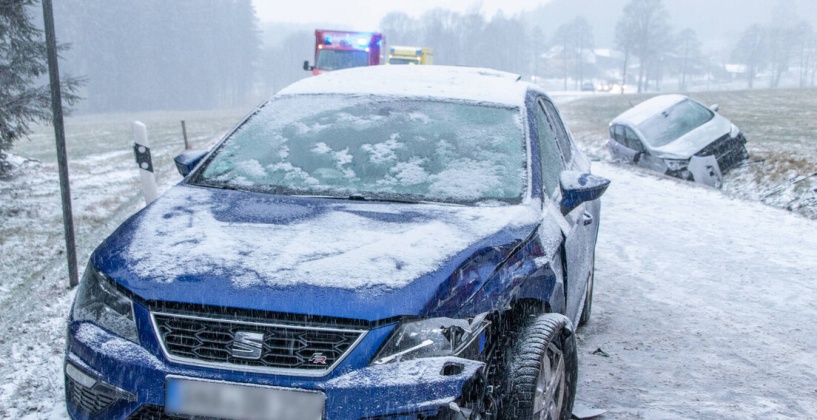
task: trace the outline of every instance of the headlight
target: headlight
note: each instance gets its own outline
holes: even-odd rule
[[[91,322],[121,337],[138,344],[138,337],[136,325],[134,319],[132,301],[116,289],[112,282],[97,271],[89,263],[85,271],[76,296],[73,312],[73,320],[78,321],[86,321]]]
[[[730,134],[730,138],[734,138],[732,139],[738,138],[738,137],[741,133],[738,127],[733,124],[731,125]]]
[[[689,164],[689,159],[663,159],[668,168],[672,171],[679,171],[687,168]]]
[[[398,326],[375,358],[373,364],[378,365],[420,358],[451,356],[466,357],[470,358],[479,354],[479,341],[482,337],[485,329],[490,323],[486,318],[487,314],[482,314],[470,320],[464,320],[448,318],[435,318],[403,323]]]

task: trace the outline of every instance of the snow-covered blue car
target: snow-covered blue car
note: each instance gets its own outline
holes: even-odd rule
[[[590,174],[590,164],[576,148],[553,103],[541,89],[509,73],[471,68],[379,66],[334,72],[297,82],[258,108],[209,152],[186,152],[175,159],[184,180],[124,223],[93,252],[85,272],[69,319],[65,369],[67,411],[72,418],[168,419],[172,418],[295,419],[569,419],[576,389],[577,359],[574,330],[590,316],[600,198],[610,181]]]

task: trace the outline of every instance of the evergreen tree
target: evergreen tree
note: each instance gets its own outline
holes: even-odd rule
[[[51,97],[47,79],[48,71],[46,49],[43,33],[32,22],[33,6],[39,3],[35,0],[1,0],[0,5],[0,175],[4,174],[11,168],[6,159],[6,153],[12,146],[13,142],[30,133],[29,123],[49,120],[51,116]],[[78,99],[74,92],[79,83],[77,79],[65,78],[63,82],[63,98],[69,106]]]

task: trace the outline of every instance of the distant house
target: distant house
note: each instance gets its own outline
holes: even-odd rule
[[[738,64],[725,64],[724,67],[725,72],[730,76],[732,80],[745,77],[748,70],[746,65]]]

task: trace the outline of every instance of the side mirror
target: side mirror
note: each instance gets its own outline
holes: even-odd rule
[[[560,177],[560,184],[562,192],[562,199],[561,206],[563,214],[567,214],[582,203],[595,200],[602,196],[610,184],[611,181],[605,178],[587,173],[571,171],[563,171]]]
[[[710,109],[715,112],[718,112],[719,110],[719,104],[714,104],[710,106]]]
[[[195,167],[209,152],[205,150],[189,150],[191,151],[186,151],[177,156],[174,160],[178,171],[185,178]]]
[[[313,69],[310,65],[308,60],[305,60],[303,64],[303,70],[307,71],[311,71]]]

